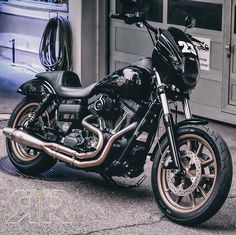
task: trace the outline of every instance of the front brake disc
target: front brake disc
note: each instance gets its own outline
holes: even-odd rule
[[[166,178],[168,186],[172,193],[173,193],[178,196],[186,196],[193,192],[197,187],[198,186],[201,179],[201,164],[200,160],[197,155],[193,152],[192,151],[184,150],[185,151],[181,151],[181,156],[180,158],[185,172],[184,176],[177,176],[174,171],[170,169],[166,170]]]

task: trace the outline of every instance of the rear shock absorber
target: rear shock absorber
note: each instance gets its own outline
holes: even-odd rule
[[[42,101],[36,109],[32,111],[28,118],[28,126],[32,127],[36,122],[40,115],[43,114],[44,111],[48,108],[51,103],[51,94],[47,94],[43,97]]]

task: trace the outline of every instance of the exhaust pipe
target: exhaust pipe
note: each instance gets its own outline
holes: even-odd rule
[[[86,121],[92,117],[91,115],[87,117],[82,121],[83,126],[87,128],[92,132],[98,135],[99,141],[95,151],[86,153],[79,153],[67,147],[60,145],[56,143],[48,143],[40,140],[25,132],[24,131],[12,128],[4,128],[3,133],[6,137],[19,144],[24,145],[41,150],[42,150],[50,156],[57,159],[70,164],[77,167],[81,168],[94,167],[99,165],[103,163],[113,144],[115,140],[116,140],[128,132],[134,129],[137,125],[137,123],[133,123],[120,131],[111,136],[101,154],[98,159],[86,161],[81,161],[78,159],[90,159],[96,156],[100,151],[103,146],[104,140],[103,136],[101,131],[93,126]]]
[[[3,129],[3,133],[6,137],[19,144],[29,146],[32,148],[34,148],[38,149],[43,150],[43,148],[44,142],[24,132],[23,131],[12,128],[8,128],[8,127]]]
[[[90,115],[88,116],[82,120],[82,125],[93,133],[98,136],[98,143],[96,147],[95,151],[84,153],[79,153],[69,148],[59,144],[55,143],[47,143],[40,140],[30,135],[23,131],[17,129],[9,128],[4,128],[3,130],[3,134],[8,138],[19,144],[42,150],[46,152],[49,149],[53,149],[57,152],[60,152],[69,155],[74,158],[83,159],[87,159],[95,157],[101,150],[103,146],[104,142],[104,138],[102,132],[98,129],[87,122],[94,117],[92,116],[94,115]]]

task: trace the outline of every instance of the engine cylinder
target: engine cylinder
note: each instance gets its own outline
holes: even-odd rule
[[[116,99],[114,99],[105,94],[98,94],[100,95],[96,95],[90,98],[88,102],[88,110],[93,114],[96,116],[100,116],[107,120],[111,119],[112,120],[116,120],[118,117],[120,113],[120,108]]]

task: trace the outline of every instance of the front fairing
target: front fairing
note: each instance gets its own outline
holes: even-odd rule
[[[161,75],[164,82],[169,85],[174,85],[182,91],[189,91],[193,89],[196,85],[198,80],[199,70],[199,60],[197,51],[193,43],[182,30],[172,27],[171,27],[166,30],[162,32],[158,41],[152,55],[153,63],[157,70]]]

